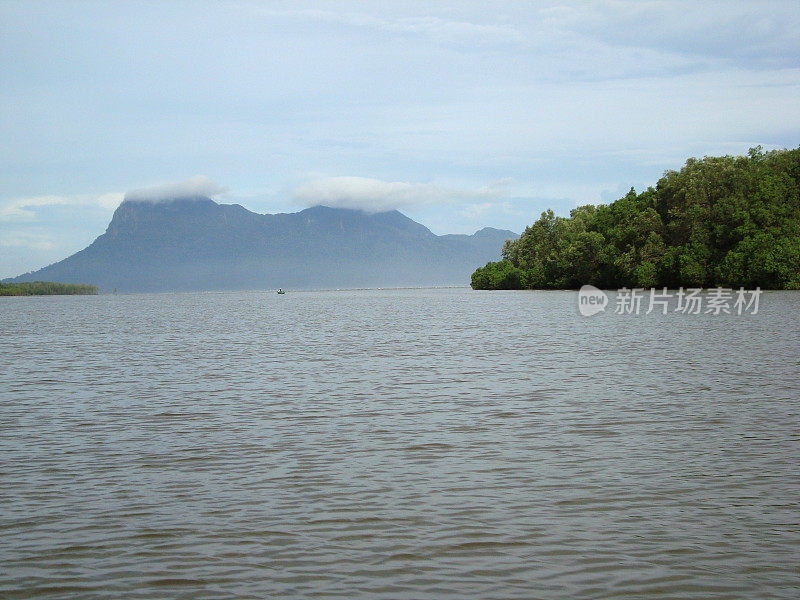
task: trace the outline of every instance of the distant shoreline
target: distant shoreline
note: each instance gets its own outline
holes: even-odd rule
[[[85,284],[69,284],[53,282],[47,282],[38,281],[34,282],[10,283],[0,283],[0,296],[31,296],[54,295],[97,295],[98,291],[98,287],[93,285]]]

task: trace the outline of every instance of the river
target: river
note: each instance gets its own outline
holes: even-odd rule
[[[476,292],[466,289],[243,292],[0,298],[0,598],[377,598],[459,599],[560,598],[798,598],[800,590],[800,293],[764,292],[757,314],[615,314],[612,308],[590,317],[580,316],[576,292]]]

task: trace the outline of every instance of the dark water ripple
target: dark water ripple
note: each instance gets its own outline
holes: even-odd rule
[[[0,597],[5,598],[686,598],[797,598],[800,593],[800,294],[766,293],[758,316],[578,316],[575,293],[480,293],[467,290],[391,290],[276,294],[237,293],[1,299],[0,314]]]

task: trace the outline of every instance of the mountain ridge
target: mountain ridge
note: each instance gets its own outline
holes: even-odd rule
[[[101,292],[119,291],[126,292],[291,288],[423,286],[432,285],[467,285],[471,271],[498,257],[504,240],[519,237],[508,230],[484,228],[472,235],[454,234],[439,236],[397,210],[373,213],[359,210],[316,206],[293,213],[258,214],[236,204],[219,204],[204,195],[157,200],[124,200],[115,211],[104,233],[79,252],[41,269],[5,280],[11,282],[42,280],[97,285]]]

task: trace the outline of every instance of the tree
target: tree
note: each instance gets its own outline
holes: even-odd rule
[[[759,147],[751,149],[747,157],[721,157],[689,158],[681,171],[666,171],[656,185],[639,194],[632,188],[625,196],[607,205],[577,207],[568,218],[556,217],[552,210],[545,211],[516,241],[508,241],[502,248],[503,261],[478,269],[473,276],[473,287],[480,289],[506,289],[513,286],[548,289],[575,288],[587,283],[602,287],[710,287],[718,285],[789,289],[800,289],[800,149],[765,152]]]

